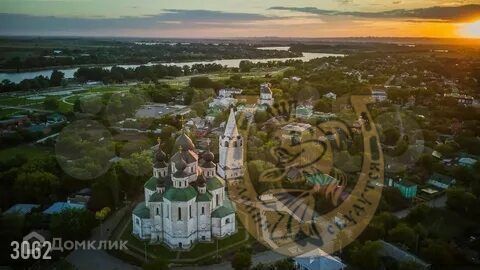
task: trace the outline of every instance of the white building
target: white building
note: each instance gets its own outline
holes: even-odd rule
[[[387,93],[383,90],[372,90],[372,92],[371,96],[374,100],[376,102],[382,102],[387,100]]]
[[[272,106],[274,102],[273,94],[270,88],[272,86],[268,83],[265,83],[260,85],[260,97],[257,102],[260,105],[267,105]]]
[[[243,177],[243,137],[239,134],[236,123],[234,110],[232,108],[223,134],[219,138],[219,163],[217,167],[217,171],[219,176],[225,179],[235,179]]]
[[[138,204],[133,211],[132,216],[133,227],[132,231],[134,235],[143,240],[147,240],[152,244],[158,244],[163,243],[174,249],[189,249],[197,242],[210,242],[214,238],[223,238],[236,232],[235,212],[231,203],[227,198],[225,187],[225,181],[217,176],[213,153],[207,151],[199,157],[192,141],[184,132],[176,139],[175,146],[178,150],[168,161],[159,144],[154,156],[153,176],[144,184],[144,193],[145,201]]]
[[[328,92],[328,93],[323,95],[323,97],[329,99],[336,100],[337,96],[336,94],[332,92]]]

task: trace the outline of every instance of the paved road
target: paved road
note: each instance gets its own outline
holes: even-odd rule
[[[69,254],[66,258],[68,262],[74,265],[77,270],[85,270],[100,269],[104,270],[131,269],[141,269],[138,267],[127,263],[113,256],[102,250],[75,250]],[[129,211],[128,206],[117,211],[100,226],[93,230],[90,240],[108,240],[113,230],[123,217],[125,211]]]
[[[66,259],[68,262],[74,265],[76,269],[81,270],[91,270],[95,269],[110,270],[115,270],[132,269],[136,270],[141,268],[129,264],[113,256],[102,250],[76,250],[69,255]]]
[[[44,112],[51,113],[54,111],[50,110],[39,109],[28,107],[18,106],[14,106],[0,105],[0,108],[5,109],[11,109],[26,110],[31,111]],[[32,105],[34,104],[31,104],[28,106]]]
[[[260,263],[266,264],[270,264],[280,260],[282,260],[286,258],[285,256],[280,254],[273,251],[264,251],[266,252],[259,253],[252,256],[252,265],[254,266]],[[234,270],[231,266],[230,262],[225,262],[218,264],[212,265],[198,266],[176,267],[172,268],[175,270]]]
[[[428,202],[424,203],[430,207],[437,208],[441,208],[446,206],[446,203],[447,199],[446,195],[443,195],[441,196]],[[394,213],[395,216],[399,218],[403,218],[407,216],[413,208],[407,208],[409,209],[402,210]]]

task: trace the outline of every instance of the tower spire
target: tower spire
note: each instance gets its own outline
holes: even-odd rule
[[[226,124],[225,129],[224,136],[227,136],[232,138],[237,136],[239,135],[236,123],[235,117],[235,113],[233,108],[231,108],[229,117]]]

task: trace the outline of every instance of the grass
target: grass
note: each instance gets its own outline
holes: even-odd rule
[[[192,263],[199,262],[211,259],[211,255],[205,258],[201,258],[210,253],[214,253],[218,247],[216,242],[210,243],[196,243],[192,250],[184,251],[175,251],[163,245],[147,245],[147,253],[150,258],[165,259],[172,262],[181,263]],[[248,233],[245,228],[237,223],[238,229],[237,233],[229,237],[219,240],[218,243],[219,254],[222,255],[230,253],[240,247],[245,246],[241,244],[236,246],[234,245],[245,240],[246,236]],[[131,221],[129,221],[127,226],[120,238],[128,241],[129,250],[139,253],[142,251],[142,254],[138,254],[143,256],[144,242],[132,235],[131,231],[132,225]],[[252,238],[248,236],[247,241],[243,244],[249,244]],[[182,261],[182,259],[187,259],[192,261]],[[220,249],[227,248],[224,250]]]
[[[26,98],[20,97],[11,97],[7,98],[1,98],[0,101],[0,105],[10,106],[14,106],[25,105],[29,104],[29,102],[35,102],[32,100],[27,100]]]
[[[24,156],[28,159],[30,160],[42,157],[43,156],[52,152],[51,148],[35,146],[25,145],[20,145],[22,146],[18,146],[4,149],[0,150],[0,161],[7,160],[11,158],[16,155],[20,154]]]
[[[192,250],[183,252],[180,252],[180,258],[196,258],[205,255],[205,254],[216,250],[216,242],[212,243],[200,243],[196,244]],[[238,230],[237,233],[229,237],[222,239],[218,241],[218,248],[221,249],[235,244],[244,240],[245,239],[246,229],[242,227],[238,226],[237,222]]]
[[[13,109],[0,109],[0,119],[4,118],[8,118],[12,116],[13,115],[18,114],[22,112],[23,112],[23,110]]]

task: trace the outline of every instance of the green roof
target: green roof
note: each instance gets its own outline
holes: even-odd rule
[[[205,192],[204,194],[199,193],[197,197],[196,201],[210,201],[212,200],[212,196],[209,192]]]
[[[223,182],[217,177],[212,177],[207,180],[207,189],[210,190],[215,190],[224,187]]]
[[[152,191],[155,191],[156,190],[157,182],[158,178],[157,178],[153,176],[146,182],[145,181],[144,187]]]
[[[212,217],[217,218],[222,218],[229,215],[234,213],[234,210],[228,207],[224,206],[221,206],[216,209],[216,210],[212,212]]]
[[[161,194],[157,192],[153,194],[150,197],[149,203],[150,202],[163,202],[163,194]]]
[[[143,219],[148,218],[150,218],[150,210],[145,206],[145,202],[141,202],[134,208],[133,213],[134,215],[139,217]]]
[[[186,188],[176,188],[172,187],[168,188],[164,195],[164,198],[169,200],[170,201],[188,201],[196,197],[197,195],[197,191],[191,186],[190,186]]]
[[[326,174],[318,173],[319,174],[310,175],[305,178],[307,178],[307,182],[314,185],[319,184],[317,185],[325,186],[337,180],[331,176]]]
[[[449,176],[443,175],[438,173],[434,173],[430,178],[429,181],[434,181],[439,182],[445,184],[451,184],[451,182],[455,179]]]

